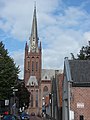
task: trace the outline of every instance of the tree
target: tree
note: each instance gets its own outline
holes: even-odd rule
[[[20,83],[19,83],[17,87],[18,88],[18,92],[16,94],[17,98],[18,96],[19,102],[19,108],[22,107],[20,108],[24,107],[28,108],[30,100],[30,93],[25,86],[24,82]]]
[[[88,46],[83,46],[80,51],[79,54],[77,54],[78,59],[81,60],[90,60],[90,45],[86,45]]]
[[[80,50],[79,54],[77,54],[77,58],[76,59],[73,53],[71,53],[71,58],[74,60],[90,60],[90,45],[86,45],[88,46],[82,46],[82,48]],[[89,43],[90,43],[90,42],[89,41]]]
[[[75,57],[73,53],[71,53],[71,59],[75,60]]]
[[[0,43],[0,99],[8,99],[10,96],[11,92],[11,88],[12,86],[16,86],[18,77],[19,69],[20,68],[15,66],[17,65],[15,64],[13,59],[8,55],[7,49],[5,49],[4,45],[1,41]]]

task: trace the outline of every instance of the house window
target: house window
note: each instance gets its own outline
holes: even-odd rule
[[[84,120],[84,116],[82,115],[80,115],[80,120]]]
[[[36,62],[36,71],[38,71],[38,62]]]

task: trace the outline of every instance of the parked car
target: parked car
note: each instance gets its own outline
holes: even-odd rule
[[[14,115],[15,119],[17,120],[21,120],[20,116],[18,115]]]
[[[25,112],[24,111],[21,115],[21,120],[30,120],[30,115]]]
[[[9,115],[5,115],[3,118],[3,120],[17,120],[15,116],[13,115],[7,114]]]

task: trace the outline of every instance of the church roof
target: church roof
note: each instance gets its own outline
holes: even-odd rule
[[[42,69],[41,78],[41,80],[51,80],[52,77],[55,77],[55,73],[57,70],[59,74],[60,72],[61,74],[62,70],[58,70],[50,69]]]
[[[32,47],[35,47],[36,50],[38,51],[38,38],[37,27],[37,23],[36,10],[36,4],[34,7],[34,12],[33,16],[32,27],[30,39],[30,50],[32,50]],[[34,49],[34,48],[33,48],[33,49]]]
[[[29,86],[34,86],[34,85],[38,86],[38,80],[37,82],[36,76],[30,76],[29,81],[28,79],[27,86],[31,85]]]

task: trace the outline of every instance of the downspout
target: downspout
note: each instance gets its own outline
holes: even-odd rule
[[[70,68],[68,58],[66,56],[65,60],[66,72],[68,85],[67,83],[68,94],[67,92],[68,97],[67,95],[68,98],[68,102],[67,100],[68,104],[68,120],[70,120],[70,85],[72,81],[71,78]]]
[[[70,120],[70,80],[68,83],[68,120]]]

